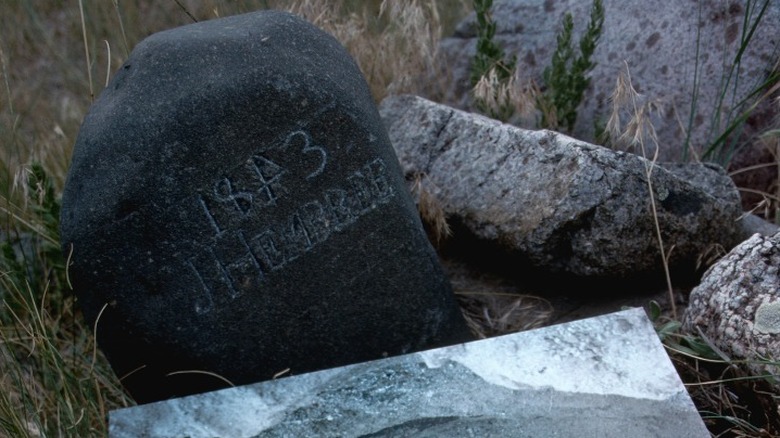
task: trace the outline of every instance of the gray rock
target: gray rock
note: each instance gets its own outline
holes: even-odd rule
[[[646,175],[651,162],[635,155],[593,145],[550,131],[529,131],[412,96],[386,98],[380,106],[380,111],[407,178],[419,178],[421,188],[439,201],[444,214],[461,222],[478,238],[493,241],[528,258],[532,266],[555,273],[567,273],[579,276],[625,278],[640,274],[661,272],[662,268]],[[716,243],[728,249],[739,243],[740,229],[736,222],[741,212],[738,193],[722,169],[714,171],[712,166],[698,165],[699,182],[691,183],[658,166],[652,169],[652,182],[662,237],[673,268],[692,268],[700,254]],[[706,180],[719,181],[714,192],[711,183]]]
[[[635,308],[575,322],[386,359],[114,411],[109,414],[110,438],[141,437],[444,437],[649,437],[710,437],[703,422],[643,310]]]
[[[719,349],[734,360],[747,360],[747,365],[755,375],[780,375],[780,368],[776,362],[780,357],[780,340],[777,336],[780,332],[780,232],[770,236],[756,234],[736,247],[707,271],[699,285],[691,292],[689,304],[684,315],[683,329],[694,335],[704,334]],[[774,385],[780,389],[780,381],[774,379]]]
[[[590,74],[592,81],[578,112],[578,118],[573,137],[593,142],[595,121],[605,122],[611,111],[608,100],[614,89],[619,71],[628,64],[634,86],[645,98],[656,102],[661,109],[652,119],[658,135],[662,161],[680,161],[691,111],[693,91],[698,88],[695,105],[696,110],[690,130],[692,149],[700,153],[718,134],[712,123],[726,75],[738,50],[743,33],[742,23],[747,2],[706,0],[695,2],[671,2],[664,0],[604,0],[605,18],[602,36],[593,56],[596,66]],[[549,65],[556,46],[556,36],[565,13],[572,12],[575,24],[574,43],[578,41],[588,22],[592,0],[495,0],[492,14],[497,26],[496,39],[508,55],[516,55],[523,77],[541,83],[541,72]],[[766,78],[777,60],[778,46],[777,34],[780,29],[780,2],[769,1],[765,14],[741,60],[739,77],[733,77],[720,115],[724,115]],[[469,66],[476,47],[476,19],[473,13],[456,27],[454,36],[441,41],[442,65],[455,80],[440,101],[465,109],[469,108]],[[769,107],[770,113],[761,115],[759,110],[747,126],[746,136],[773,126],[776,109]],[[765,2],[752,3],[754,18]],[[698,43],[699,65],[696,71]]]
[[[746,214],[740,221],[743,231],[743,240],[749,239],[752,235],[757,233],[766,236],[770,236],[780,231],[780,227],[773,223],[769,222],[762,218],[753,214]]]
[[[735,183],[722,167],[709,163],[677,163],[667,162],[660,165],[677,177],[697,186],[728,203],[736,201],[734,189]],[[738,224],[741,229],[739,236],[740,241],[746,240],[756,233],[768,236],[780,231],[780,227],[754,214],[745,213],[738,219]]]
[[[279,373],[297,374],[467,340],[468,331],[432,247],[427,240],[373,100],[358,67],[337,40],[294,15],[278,12],[260,12],[192,24],[153,35],[139,44],[91,108],[79,132],[63,196],[61,226],[63,249],[72,252],[70,278],[89,325],[97,323],[97,340],[123,383],[140,403],[222,387],[268,379]]]

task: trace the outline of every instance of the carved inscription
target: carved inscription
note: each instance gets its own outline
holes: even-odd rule
[[[315,177],[319,175],[324,171],[327,160],[327,153],[324,147],[312,145],[310,136],[303,131],[295,131],[288,136],[284,144],[283,149],[286,150],[297,141],[302,141],[302,147],[299,149],[305,154],[319,154],[320,161],[316,168],[310,173],[306,177],[307,180]]]
[[[290,194],[284,183],[294,173],[262,155],[254,155],[243,165],[230,175],[215,181],[209,192],[197,198],[197,205],[215,233],[213,244],[187,262],[202,291],[194,304],[197,313],[204,314],[212,310],[215,305],[236,298],[244,291],[257,289],[269,273],[280,269],[327,240],[334,233],[343,231],[363,216],[389,201],[395,194],[386,176],[386,163],[378,157],[347,175],[340,185],[323,189],[319,196],[304,201],[286,217],[274,221],[257,231],[232,230],[228,225],[234,222],[258,217],[277,205],[277,201]],[[328,161],[327,149],[312,143],[310,136],[303,131],[296,131],[287,136],[280,149],[284,151],[294,148],[308,158],[306,171],[299,176],[310,181],[325,172]]]
[[[206,194],[199,197],[198,201],[201,208],[208,217],[209,222],[217,234],[221,233],[235,215],[240,219],[254,213],[252,211],[276,206],[278,201],[288,194],[288,190],[283,183],[283,179],[293,177],[288,170],[260,153],[252,156],[238,169],[230,175],[217,180]],[[311,180],[324,172],[327,162],[327,152],[324,147],[313,144],[310,135],[304,131],[299,130],[289,134],[277,149],[292,156],[299,152],[306,157],[314,156],[305,175],[305,180]]]

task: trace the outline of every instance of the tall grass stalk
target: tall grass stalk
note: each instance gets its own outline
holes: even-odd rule
[[[92,74],[92,65],[90,61],[89,46],[87,39],[86,24],[84,14],[83,1],[79,0],[79,8],[81,21],[83,40],[84,44],[83,45],[85,52],[86,69],[88,77],[89,92],[90,102],[94,100],[95,95],[93,87]]]
[[[508,81],[515,71],[516,57],[506,58],[503,50],[494,40],[496,29],[496,25],[491,16],[492,0],[473,0],[472,2],[477,21],[477,41],[476,52],[471,64],[470,81],[473,88],[479,81],[491,72],[496,76],[498,81],[503,82]]]
[[[81,325],[72,294],[68,291],[65,262],[59,248],[58,227],[60,204],[52,182],[41,165],[34,163],[24,174],[26,178],[23,192],[27,203],[17,205],[3,198],[7,206],[0,210],[15,222],[2,230],[3,239],[0,243],[0,368],[4,371],[0,377],[0,436],[28,437],[51,436],[102,436],[106,434],[105,418],[108,410],[130,404],[105,360],[97,361],[96,349],[89,330]]]
[[[659,152],[657,136],[649,114],[655,110],[654,105],[650,102],[639,104],[639,94],[635,89],[632,84],[629,68],[626,61],[625,68],[619,74],[614,92],[611,97],[612,107],[612,113],[607,124],[607,130],[611,137],[611,142],[616,145],[627,145],[638,150],[641,156],[645,158],[645,171],[651,210],[658,244],[668,290],[670,306],[674,319],[678,318],[674,293],[669,266],[669,260],[673,247],[666,251],[658,218],[657,206],[652,178]],[[621,124],[620,115],[621,111],[628,106],[630,118],[624,128]],[[646,146],[646,142],[653,143],[655,152],[652,157],[648,157]]]
[[[686,136],[682,153],[683,160],[700,157],[701,160],[715,161],[726,167],[731,160],[734,153],[739,147],[746,121],[760,103],[773,95],[780,77],[780,71],[773,69],[766,78],[757,79],[746,96],[740,98],[739,93],[744,78],[742,72],[742,57],[753,41],[756,30],[760,26],[770,4],[771,0],[745,0],[739,45],[730,59],[725,51],[723,60],[724,70],[719,86],[719,90],[709,122],[708,137],[700,150],[696,150],[697,145],[691,145],[691,139],[694,122],[699,112],[699,91],[701,52],[701,26],[696,26],[697,31],[695,46],[693,84],[691,104],[687,125]],[[702,20],[701,10],[704,6],[700,2],[698,20]]]
[[[48,289],[43,289],[41,296],[27,285],[21,285],[5,274],[0,280],[4,293],[3,312],[10,321],[4,321],[0,331],[0,358],[4,372],[0,378],[3,396],[0,400],[0,435],[19,437],[52,436],[106,436],[105,420],[108,410],[133,404],[119,386],[115,376],[106,365],[91,361],[95,347],[87,329],[79,324],[77,317],[71,313],[52,314],[47,310],[51,305]],[[72,303],[66,306],[53,306],[69,308]]]
[[[129,56],[130,50],[126,33],[124,23],[120,9],[118,0],[112,0],[113,2],[114,8],[116,12],[117,19],[120,29],[124,51],[125,58]],[[110,61],[110,55],[109,58]]]
[[[506,57],[503,50],[494,40],[496,25],[491,16],[492,0],[473,0],[472,3],[477,21],[477,34],[476,53],[471,61],[470,78],[474,103],[478,111],[493,118],[506,122],[514,115],[515,107],[511,94],[516,87],[515,81],[517,76],[516,61],[516,56]]]
[[[733,360],[716,346],[700,332],[698,335],[683,332],[679,321],[661,316],[660,305],[651,301],[649,308],[649,314],[656,327],[659,337],[673,362],[710,433],[714,436],[747,437],[772,437],[780,435],[780,414],[776,392],[773,387],[778,381],[778,376],[770,374],[756,374],[748,371],[749,367],[757,364],[779,366],[779,362],[750,360]]]

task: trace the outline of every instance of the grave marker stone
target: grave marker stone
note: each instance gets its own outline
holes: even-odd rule
[[[192,24],[152,35],[139,44],[89,110],[78,136],[63,196],[61,227],[63,250],[70,255],[70,278],[88,323],[97,325],[97,342],[134,398],[140,403],[246,383],[409,352],[466,340],[469,334],[435,254],[427,240],[365,80],[346,50],[331,36],[290,13],[264,11]]]

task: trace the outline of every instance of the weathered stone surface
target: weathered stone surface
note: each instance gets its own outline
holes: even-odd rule
[[[746,214],[740,221],[743,231],[744,241],[756,233],[766,236],[770,236],[780,231],[780,227],[779,226],[753,214]]]
[[[61,227],[64,252],[72,251],[70,277],[89,324],[97,323],[97,341],[126,386],[139,403],[226,386],[224,381],[206,373],[214,373],[238,385],[270,378],[279,373],[295,374],[463,341],[469,335],[432,247],[428,243],[370,92],[356,64],[334,38],[289,13],[260,12],[194,24],[155,34],[140,43],[90,109],[78,137],[64,193]]]
[[[683,329],[695,335],[702,333],[720,349],[735,360],[747,359],[749,368],[758,375],[780,375],[780,366],[768,364],[764,361],[777,362],[780,358],[780,264],[780,232],[771,236],[755,235],[734,248],[731,252],[713,265],[704,276],[700,284],[691,292],[690,301],[684,316]],[[780,388],[780,382],[775,381],[775,386]]]
[[[380,106],[380,111],[407,178],[419,178],[422,189],[437,199],[446,215],[461,222],[480,239],[491,240],[528,258],[532,266],[555,273],[567,273],[580,276],[621,278],[646,273],[662,272],[661,253],[658,246],[646,174],[651,162],[633,154],[613,151],[549,131],[529,131],[412,96],[386,98]],[[673,247],[669,260],[672,267],[691,269],[698,257],[715,243],[729,249],[740,241],[740,228],[736,221],[741,212],[738,193],[722,169],[701,165],[696,170],[721,183],[715,191],[709,183],[691,183],[658,166],[652,169],[652,182],[662,237],[667,251]]]
[[[699,187],[710,194],[726,203],[732,203],[736,200],[734,188],[736,184],[721,166],[705,163],[691,163],[665,162],[660,165],[679,178]],[[780,227],[754,214],[744,212],[737,221],[740,229],[739,241],[746,240],[756,233],[767,235],[772,235],[780,231]]]
[[[553,437],[706,437],[710,436],[643,310],[636,308],[589,319],[448,347],[241,387],[114,411],[108,417],[111,438],[147,436],[360,437]]]
[[[700,154],[719,133],[713,123],[724,83],[740,46],[743,36],[751,30],[742,28],[748,2],[707,0],[695,2],[669,2],[665,0],[603,0],[605,15],[602,36],[593,55],[596,65],[590,74],[591,84],[580,107],[573,137],[587,141],[593,141],[595,121],[604,122],[609,117],[610,107],[609,98],[613,92],[619,71],[628,65],[634,86],[645,98],[656,102],[660,111],[651,118],[658,134],[662,161],[680,161],[687,132],[691,132],[691,148]],[[575,25],[574,39],[575,45],[587,25],[592,1],[570,0],[495,0],[492,15],[497,27],[496,39],[508,55],[516,55],[522,76],[542,84],[542,71],[548,66],[556,47],[556,38],[565,13],[572,12]],[[720,114],[724,118],[734,106],[765,80],[777,60],[780,25],[780,2],[769,1],[763,17],[741,59],[739,70],[731,78]],[[476,48],[476,19],[473,13],[457,26],[454,36],[441,41],[442,66],[455,80],[442,101],[465,109],[469,108],[469,67]],[[745,138],[773,127],[776,106],[767,100],[767,106],[758,108],[745,128]],[[752,3],[751,21],[755,19],[765,2]],[[693,90],[698,90],[690,128]],[[724,120],[719,120],[721,129],[725,128]]]

